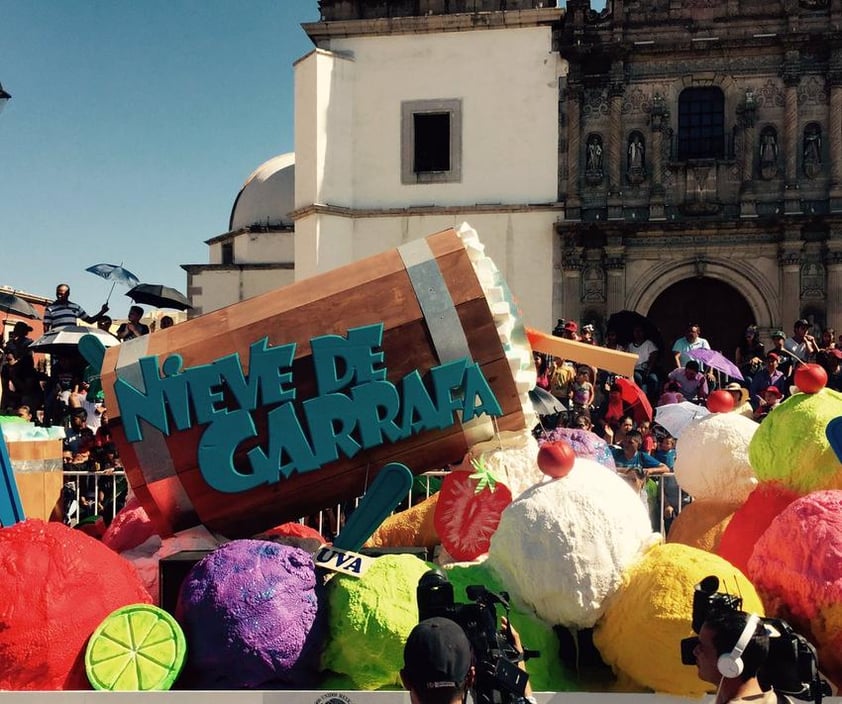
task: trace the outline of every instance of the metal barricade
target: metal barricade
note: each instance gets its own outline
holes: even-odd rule
[[[124,470],[92,471],[67,471],[63,472],[62,505],[65,523],[74,526],[96,516],[102,516],[108,524],[124,504],[128,485]]]

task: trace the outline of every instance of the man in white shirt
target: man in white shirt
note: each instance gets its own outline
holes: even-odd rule
[[[784,341],[784,348],[803,362],[809,362],[815,360],[815,355],[818,351],[818,346],[813,336],[808,333],[810,326],[809,322],[805,319],[799,319],[794,324],[793,334]]]
[[[645,391],[650,400],[657,399],[659,392],[659,379],[655,371],[659,349],[654,342],[646,338],[645,331],[641,325],[635,325],[632,332],[633,340],[628,346],[627,351],[638,355],[634,371],[634,382]]]

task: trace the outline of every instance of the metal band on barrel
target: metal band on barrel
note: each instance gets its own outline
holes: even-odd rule
[[[136,455],[141,473],[147,486],[156,499],[163,514],[171,520],[174,527],[188,517],[196,515],[195,509],[177,473],[163,433],[145,421],[141,420],[142,441],[133,444],[132,448]],[[145,385],[137,363],[140,358],[147,355],[148,345],[147,336],[142,336],[120,344],[115,372],[117,377],[126,381],[139,390],[145,392]]]
[[[441,363],[463,358],[472,359],[468,341],[446,282],[434,254],[425,238],[421,238],[402,245],[398,249],[423,315],[431,338],[433,347]],[[466,423],[462,423],[463,431],[470,444],[493,436],[494,432],[493,424],[488,416],[479,416]]]

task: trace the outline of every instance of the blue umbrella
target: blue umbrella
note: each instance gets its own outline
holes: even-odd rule
[[[117,283],[131,287],[137,286],[140,282],[139,278],[134,274],[123,267],[122,264],[117,265],[106,263],[99,263],[86,268],[87,271],[108,280],[112,281],[112,286],[105,303],[107,303],[114,288]]]

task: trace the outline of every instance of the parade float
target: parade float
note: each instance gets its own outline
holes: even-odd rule
[[[276,689],[332,692],[344,702],[356,691],[399,690],[403,641],[427,605],[423,583],[437,565],[448,613],[458,617],[464,607],[495,610],[502,599],[526,646],[542,653],[528,664],[533,689],[542,692],[656,693],[688,698],[711,690],[681,658],[679,642],[690,634],[695,587],[712,576],[749,611],[785,619],[816,646],[824,674],[837,685],[842,681],[842,559],[842,525],[838,519],[842,468],[835,449],[834,419],[842,417],[842,395],[822,388],[787,399],[759,428],[733,413],[715,413],[692,422],[679,440],[677,478],[703,509],[681,512],[665,544],[638,495],[616,471],[604,449],[572,436],[539,450],[528,392],[535,383],[534,349],[630,376],[636,356],[566,341],[525,327],[510,291],[473,230],[465,225],[106,350],[91,340],[81,346],[88,360],[100,369],[115,438],[134,495],[100,541],[61,525],[6,511],[0,542],[0,690]],[[332,542],[297,521],[300,517],[363,497]],[[440,491],[406,510],[393,512],[410,490],[414,474],[449,468]],[[187,554],[178,583],[162,567]]]

